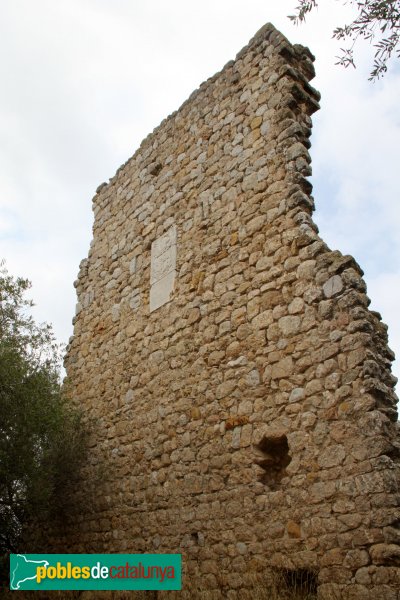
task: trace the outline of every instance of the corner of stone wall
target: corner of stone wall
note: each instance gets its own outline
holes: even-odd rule
[[[298,226],[298,234],[292,239],[302,261],[314,265],[315,301],[322,324],[334,321],[338,324],[329,334],[330,354],[342,353],[341,366],[344,372],[343,383],[335,400],[325,414],[327,422],[354,423],[363,441],[355,440],[352,450],[355,465],[347,471],[353,474],[360,505],[367,497],[371,504],[368,525],[370,532],[363,535],[355,534],[353,542],[356,546],[351,562],[345,558],[346,568],[352,569],[353,581],[351,588],[352,597],[364,598],[366,586],[385,598],[391,598],[395,587],[399,585],[400,541],[398,510],[400,482],[400,440],[395,385],[398,379],[391,374],[391,364],[395,357],[388,345],[387,326],[382,322],[380,313],[368,309],[370,303],[362,270],[354,258],[329,249],[318,234],[318,228],[311,218],[314,205],[311,185],[306,178],[311,174],[309,153],[311,126],[310,116],[318,109],[319,94],[307,83],[314,75],[311,52],[301,46],[292,46],[280,38],[278,51],[287,63],[282,67],[285,95],[280,104],[279,114],[288,120],[282,120],[282,132],[278,138],[287,160],[287,196],[285,207],[287,214]],[[329,598],[338,593],[345,597],[348,591],[346,576],[339,582],[345,570],[344,565],[332,549],[321,561],[319,594],[321,598]],[[337,481],[338,498],[340,497],[341,483]],[[343,468],[343,490],[346,474]]]
[[[250,45],[273,45],[282,59],[276,74],[279,97],[274,121],[280,131],[276,137],[277,153],[282,152],[286,160],[285,197],[275,204],[278,208],[278,217],[284,214],[296,224],[291,234],[292,244],[304,264],[312,265],[316,288],[311,303],[317,306],[321,327],[326,323],[330,352],[325,356],[341,354],[341,367],[344,373],[343,381],[335,400],[325,413],[326,422],[354,423],[363,441],[353,440],[354,468],[347,469],[356,476],[359,498],[370,498],[371,504],[369,528],[377,533],[356,542],[363,550],[354,551],[353,572],[358,583],[354,588],[354,593],[364,594],[363,583],[372,586],[380,581],[384,568],[388,588],[375,588],[389,594],[398,580],[397,564],[400,556],[397,508],[400,483],[400,445],[396,395],[394,389],[397,380],[391,373],[391,363],[395,356],[388,346],[387,326],[382,322],[380,313],[368,309],[370,301],[367,295],[362,270],[353,257],[330,250],[318,234],[318,228],[311,218],[314,207],[311,185],[307,178],[311,173],[309,149],[312,123],[310,117],[319,107],[320,94],[308,83],[314,76],[313,57],[309,50],[299,45],[293,46],[278,32],[268,24],[255,35]],[[328,597],[332,593],[345,593],[348,582],[343,579],[343,585],[331,583],[340,573],[334,566],[335,559],[322,560],[320,597]],[[328,323],[336,322],[337,326],[329,331]],[[237,57],[243,57],[249,49],[244,49]],[[340,497],[340,481],[338,481],[338,497]],[[271,207],[274,199],[270,193]]]
[[[362,393],[369,397],[369,401],[365,406],[366,410],[377,409],[392,422],[397,422],[397,397],[394,390],[397,379],[391,373],[391,364],[395,357],[388,345],[387,327],[382,321],[380,313],[367,309],[371,301],[366,294],[366,284],[362,278],[363,271],[354,258],[329,249],[318,233],[318,228],[311,218],[314,207],[311,184],[307,178],[311,173],[310,139],[312,125],[311,116],[319,107],[320,94],[308,83],[315,75],[313,64],[314,58],[309,49],[300,45],[292,45],[268,23],[254,38],[272,41],[285,62],[277,72],[282,81],[282,97],[277,115],[282,130],[277,139],[277,151],[283,152],[286,159],[287,173],[287,196],[285,206],[281,206],[299,227],[298,235],[293,241],[303,260],[316,259],[316,280],[323,290],[322,313],[330,307],[329,313],[333,314],[336,308],[349,311],[353,323],[351,329],[356,350],[357,341],[366,346],[364,355],[359,363],[363,382]]]

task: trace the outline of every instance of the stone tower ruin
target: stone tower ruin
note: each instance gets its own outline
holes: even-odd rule
[[[93,240],[76,282],[78,305],[66,361],[71,393],[93,426],[89,465],[106,465],[93,504],[75,516],[62,543],[65,552],[182,552],[185,590],[189,598],[194,589],[221,591],[223,598],[239,598],[270,570],[309,574],[321,599],[399,599],[400,579],[399,453],[396,404],[390,365],[394,357],[387,345],[387,330],[378,313],[371,311],[360,267],[353,258],[328,249],[311,217],[314,206],[309,180],[311,116],[318,108],[319,93],[308,84],[314,75],[313,57],[306,47],[291,44],[270,24],[263,27],[243,50],[155,129],[108,183],[100,185],[93,200]]]

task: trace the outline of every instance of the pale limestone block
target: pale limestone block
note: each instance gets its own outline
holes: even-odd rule
[[[90,290],[83,295],[82,304],[83,307],[86,308],[93,302],[94,298],[94,291],[92,290]]]
[[[256,368],[247,374],[246,378],[246,382],[250,387],[254,387],[260,383],[260,377],[259,372]]]
[[[175,270],[176,266],[176,245],[172,245],[164,252],[160,255],[152,257],[151,264],[151,268],[150,283],[152,284],[160,280],[167,274]]]
[[[297,333],[300,327],[301,322],[300,317],[296,316],[284,316],[279,319],[279,326],[284,336],[289,336],[293,335]]]
[[[232,433],[232,439],[231,446],[236,449],[240,447],[241,429],[240,427],[235,427]]]
[[[242,555],[247,553],[247,547],[245,543],[243,542],[238,542],[236,545],[237,549],[240,555],[241,553]]]
[[[118,320],[120,316],[120,304],[114,304],[112,307],[111,311],[112,319],[114,322]]]
[[[150,294],[150,312],[158,308],[170,300],[170,297],[173,290],[176,273],[176,226],[173,225],[159,238],[152,243],[151,252],[151,266],[150,281],[151,285]]]
[[[137,262],[137,258],[135,257],[133,257],[131,261],[129,267],[131,275],[132,273],[133,275],[136,271]]]
[[[133,400],[134,394],[133,390],[131,389],[130,389],[126,392],[125,397],[125,402],[131,402]]]
[[[140,304],[140,290],[135,289],[132,294],[130,298],[129,303],[130,308],[135,309],[139,308]]]
[[[290,394],[289,398],[289,402],[291,403],[300,401],[304,396],[304,389],[302,388],[294,388]]]
[[[176,274],[175,270],[166,275],[161,279],[152,285],[150,291],[150,312],[154,311],[160,307],[164,304],[170,301],[174,286]]]
[[[164,253],[167,249],[176,244],[176,240],[177,236],[176,231],[176,227],[177,226],[173,225],[160,237],[153,242],[151,248],[151,258],[153,263],[153,258],[157,257]]]
[[[324,284],[323,289],[324,294],[326,298],[330,298],[341,292],[343,288],[343,283],[342,278],[338,275],[334,275]]]

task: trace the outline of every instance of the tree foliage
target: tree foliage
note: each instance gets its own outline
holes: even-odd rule
[[[387,64],[392,55],[396,54],[400,57],[399,41],[400,37],[400,0],[342,0],[342,4],[351,4],[357,8],[357,15],[352,22],[342,27],[336,27],[333,32],[333,37],[339,40],[344,40],[350,42],[350,47],[340,49],[342,53],[337,63],[346,67],[351,65],[355,68],[354,55],[354,45],[360,38],[367,40],[373,44],[375,51],[373,68],[370,74],[369,80],[377,80],[387,72]],[[297,24],[304,22],[308,13],[318,6],[318,0],[298,0],[295,14],[288,17]]]
[[[62,395],[59,372],[61,353],[50,325],[37,325],[28,312],[33,303],[24,297],[31,285],[27,279],[11,277],[1,262],[0,275],[0,554],[18,551],[21,533],[28,524],[39,524],[61,512],[65,508],[71,484],[75,480],[84,456],[84,431],[78,414]]]

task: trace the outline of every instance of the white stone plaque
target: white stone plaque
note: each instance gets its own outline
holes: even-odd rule
[[[171,272],[175,270],[176,264],[176,245],[169,247],[166,251],[152,260],[151,269],[151,284],[153,284],[161,279],[166,275]]]
[[[173,225],[159,238],[155,240],[152,244],[151,251],[151,257],[152,259],[162,254],[169,248],[172,246],[176,246],[176,227],[177,226]]]
[[[151,251],[150,296],[150,312],[155,310],[170,300],[173,291],[176,274],[176,226],[171,226],[163,235],[152,243]]]

